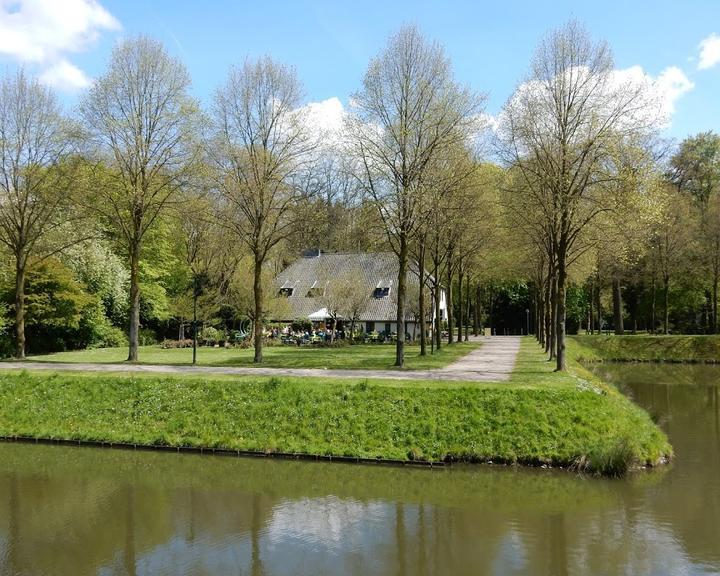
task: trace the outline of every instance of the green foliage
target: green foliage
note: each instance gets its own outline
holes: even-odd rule
[[[79,328],[83,310],[95,302],[91,296],[84,292],[82,285],[75,280],[71,270],[55,259],[49,259],[30,268],[26,280],[26,323],[29,329],[37,331],[57,329],[75,329]]]
[[[158,343],[157,336],[154,330],[147,328],[140,328],[139,333],[138,339],[141,346],[148,346],[153,345]]]
[[[647,335],[603,336],[578,336],[573,339],[578,347],[577,355],[586,360],[595,361],[599,360],[616,361],[689,362],[702,362],[715,363],[720,362],[720,336],[714,335],[681,336]]]
[[[128,306],[129,272],[121,258],[112,251],[111,246],[107,241],[96,240],[91,242],[80,243],[69,248],[61,257],[64,264],[73,270],[75,278],[85,286],[85,290],[97,296],[102,302],[104,314],[113,325],[123,326],[127,323],[128,315]]]

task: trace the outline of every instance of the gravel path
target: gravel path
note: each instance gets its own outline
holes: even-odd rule
[[[445,368],[429,370],[352,370],[254,367],[227,367],[171,365],[115,364],[81,363],[20,362],[10,361],[0,363],[0,369],[18,369],[60,371],[143,373],[198,374],[244,375],[350,378],[376,378],[406,380],[416,379],[448,381],[507,381],[510,377],[520,345],[521,337],[503,336],[472,338],[483,343],[480,347]]]

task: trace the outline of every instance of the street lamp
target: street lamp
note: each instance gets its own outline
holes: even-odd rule
[[[529,335],[530,333],[530,312],[529,308],[526,308],[525,313],[526,311],[526,335]]]

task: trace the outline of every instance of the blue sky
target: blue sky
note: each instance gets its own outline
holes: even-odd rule
[[[640,67],[644,74],[659,82],[668,105],[674,109],[667,135],[678,138],[707,129],[720,130],[720,0],[672,1],[535,2],[444,2],[414,1],[313,2],[291,1],[260,2],[139,0],[0,0],[0,63],[5,69],[21,64],[61,90],[65,102],[72,105],[83,87],[103,70],[113,44],[123,37],[143,33],[157,38],[185,62],[193,79],[193,94],[208,103],[216,86],[224,80],[229,65],[265,53],[296,67],[309,103],[338,98],[343,104],[358,87],[369,59],[382,48],[388,35],[404,23],[416,23],[427,36],[442,43],[453,62],[458,79],[489,95],[487,111],[496,115],[528,69],[530,57],[541,36],[573,17],[583,22],[594,37],[607,39],[614,51],[617,69]],[[704,39],[706,48],[702,60],[700,44]]]

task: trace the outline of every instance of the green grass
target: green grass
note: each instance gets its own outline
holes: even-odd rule
[[[393,369],[395,358],[395,346],[386,344],[365,345],[361,344],[337,348],[321,347],[273,346],[264,348],[262,367],[289,368],[352,369]],[[421,357],[419,345],[407,345],[405,349],[405,369],[418,370],[444,367],[478,347],[480,342],[463,342],[441,348],[438,353]],[[123,363],[127,357],[127,348],[105,348],[65,352],[27,357],[31,361],[74,363]],[[253,349],[225,348],[203,348],[198,349],[198,364],[209,366],[253,366]],[[192,360],[192,349],[164,349],[159,346],[146,346],[139,349],[140,364],[190,365]]]
[[[507,383],[445,383],[441,386],[425,381],[398,381],[312,379],[308,378],[167,376],[9,371],[0,373],[0,435],[173,446],[189,446],[265,452],[278,452],[404,460],[489,461],[572,466],[607,474],[621,473],[628,464],[654,464],[673,452],[666,438],[645,412],[573,361],[570,374],[556,374],[532,340],[525,339],[513,378]]]
[[[625,335],[621,336],[611,335],[581,335],[570,338],[576,345],[576,356],[585,361],[617,361],[684,362],[715,363],[720,362],[720,335]]]

